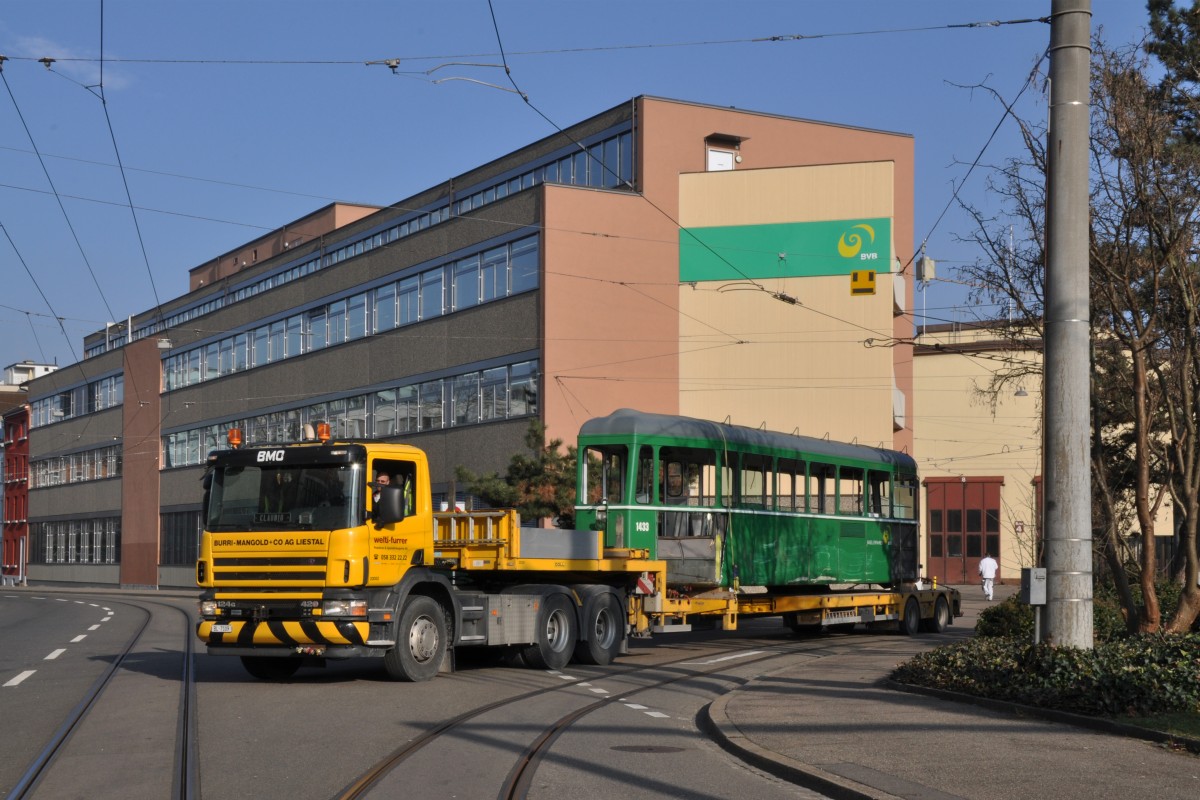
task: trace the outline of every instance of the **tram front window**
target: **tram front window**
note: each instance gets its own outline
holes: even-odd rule
[[[623,500],[623,490],[626,472],[627,450],[623,445],[609,447],[588,447],[585,452],[585,480],[589,505],[594,505],[604,502],[620,504]]]

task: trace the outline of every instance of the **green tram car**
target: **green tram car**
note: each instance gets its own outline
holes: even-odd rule
[[[576,505],[576,527],[603,530],[605,547],[643,549],[667,563],[668,586],[688,593],[720,588],[818,591],[839,585],[874,584],[891,588],[918,581],[918,479],[915,459],[901,452],[688,418],[623,409],[585,423],[580,430],[577,495],[588,502]]]

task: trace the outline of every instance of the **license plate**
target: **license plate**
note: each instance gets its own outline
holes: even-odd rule
[[[216,623],[212,625],[211,632],[214,633],[231,633],[233,629],[232,624],[224,623]]]

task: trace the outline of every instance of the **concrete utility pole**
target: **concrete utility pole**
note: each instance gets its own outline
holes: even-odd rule
[[[1044,422],[1044,520],[1047,578],[1047,612],[1045,640],[1056,646],[1093,648],[1092,557],[1090,467],[1089,232],[1090,0],[1051,0],[1050,119],[1048,154]]]

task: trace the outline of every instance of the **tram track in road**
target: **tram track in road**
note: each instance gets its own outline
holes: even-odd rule
[[[638,695],[682,683],[711,680],[730,666],[746,667],[791,655],[822,657],[842,652],[845,648],[828,642],[814,648],[810,642],[769,643],[740,639],[729,644],[706,650],[701,657],[695,653],[660,663],[620,668],[576,678],[565,671],[551,671],[565,680],[560,684],[549,688],[543,687],[482,705],[448,719],[418,735],[373,765],[332,800],[360,800],[371,796],[371,792],[381,787],[387,776],[403,764],[440,741],[466,729],[469,723],[487,714],[509,708],[518,708],[532,699],[583,687],[591,688],[596,681],[641,678],[650,673],[668,671],[672,673],[617,692],[605,692],[605,696],[573,710],[542,726],[529,743],[513,760],[512,767],[496,791],[498,800],[516,800],[527,797],[533,778],[558,739],[575,724],[601,709],[620,703],[633,706],[629,699]],[[745,679],[724,673],[720,679],[732,683],[743,683]],[[680,671],[686,666],[694,666],[699,669]]]
[[[118,605],[139,610],[144,616],[104,669],[62,721],[7,795],[8,800],[33,800],[56,776],[56,769],[61,769],[70,745],[89,721],[123,672],[129,671],[140,646],[145,644],[155,613],[153,606],[178,615],[183,619],[182,644],[180,648],[179,693],[174,730],[175,744],[169,794],[156,796],[176,800],[196,800],[200,797],[194,645],[193,620],[186,610],[170,603],[146,599],[116,599],[105,595],[102,601],[111,606]],[[118,787],[114,787],[122,797],[129,796]],[[94,796],[104,796],[104,791],[97,791]]]

